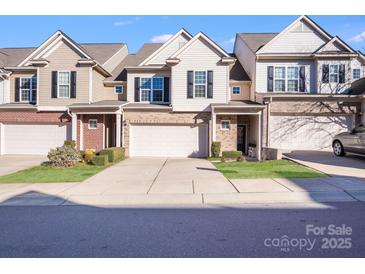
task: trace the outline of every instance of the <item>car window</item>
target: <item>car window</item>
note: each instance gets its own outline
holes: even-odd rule
[[[363,124],[361,124],[361,125],[355,128],[354,131],[356,133],[364,133],[365,131],[365,125]]]

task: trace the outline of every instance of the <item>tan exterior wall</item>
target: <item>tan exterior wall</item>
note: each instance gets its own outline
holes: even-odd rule
[[[10,76],[10,103],[15,102],[15,80],[16,78],[25,77],[31,77],[36,76],[36,72],[34,71],[32,72],[13,72]]]
[[[230,81],[230,90],[231,100],[250,100],[250,84],[248,83],[242,82],[238,82]],[[240,87],[241,91],[241,93],[239,94],[233,94],[232,88],[237,86]]]
[[[64,41],[50,53],[46,53],[44,57],[50,62],[48,66],[39,68],[39,88],[38,92],[39,98],[39,106],[65,106],[74,103],[89,103],[89,67],[81,67],[77,65],[77,61],[82,57],[78,53],[67,45],[65,41]],[[72,71],[76,71],[76,98],[72,99],[51,98],[52,71],[62,71],[60,70]]]
[[[93,72],[92,83],[93,81],[92,88],[93,92],[92,93],[92,101],[95,102],[105,100],[118,100],[118,95],[114,92],[114,88],[112,87],[105,87],[103,83],[105,77],[98,72],[94,70]]]
[[[130,124],[193,124],[199,124],[203,123],[208,124],[211,117],[210,113],[206,112],[194,113],[177,113],[157,111],[146,111],[136,110],[134,111],[130,110],[126,110],[123,115],[123,134],[124,138],[123,142],[123,146],[126,150],[126,155],[129,155],[129,130]]]

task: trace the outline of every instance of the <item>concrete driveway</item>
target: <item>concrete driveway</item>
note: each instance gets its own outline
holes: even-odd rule
[[[0,156],[0,176],[15,172],[24,169],[34,166],[38,165],[47,159],[46,156],[32,155],[3,155],[5,156]]]
[[[285,156],[302,164],[325,173],[332,176],[354,177],[359,178],[365,178],[365,157],[354,155],[348,154],[344,157],[339,157],[335,156],[332,152],[328,151],[293,151],[293,152],[285,154]]]

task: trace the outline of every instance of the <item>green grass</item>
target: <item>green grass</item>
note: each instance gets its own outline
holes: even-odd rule
[[[31,168],[19,171],[8,175],[0,176],[0,183],[43,183],[66,182],[80,182],[92,176],[106,168],[108,166],[99,166],[83,164],[80,163],[70,168],[54,168],[50,167],[38,166]]]
[[[285,160],[271,160],[273,161],[255,162],[257,161],[235,162],[213,163],[217,168],[226,178],[231,179],[261,178],[307,178],[322,177],[326,176],[325,174],[318,172],[291,161]]]

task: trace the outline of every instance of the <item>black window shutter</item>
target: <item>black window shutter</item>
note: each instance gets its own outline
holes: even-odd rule
[[[193,71],[188,71],[187,74],[187,98],[193,98],[194,82],[194,78]]]
[[[164,77],[164,102],[169,102],[170,100],[170,83],[169,79],[171,78],[167,77]]]
[[[19,102],[20,86],[20,78],[15,78],[15,96],[14,98],[15,102]]]
[[[300,66],[299,75],[300,76],[299,83],[299,91],[301,92],[305,92],[305,81],[306,83],[305,74],[305,66]]]
[[[135,90],[134,95],[134,100],[135,102],[139,102],[140,100],[140,77],[135,77],[134,80],[134,86]]]
[[[31,98],[32,102],[35,102],[33,103],[37,102],[37,77],[33,77],[32,80],[32,85]]]
[[[76,71],[71,71],[71,79],[70,77],[71,83],[71,87],[70,98],[76,98],[76,81],[77,83],[76,75]]]
[[[339,83],[345,83],[346,78],[345,73],[345,64],[341,64],[340,66],[339,64]]]
[[[208,78],[208,83],[207,98],[213,98],[213,71],[208,71],[208,75],[207,80]]]
[[[52,77],[51,98],[57,98],[57,87],[58,79],[58,75],[57,71],[52,71]]]
[[[329,65],[327,64],[323,64],[322,67],[322,83],[329,83]]]
[[[273,72],[274,74],[273,70],[274,70],[273,66],[268,66],[267,69],[267,90],[270,92],[274,91],[273,90]]]

